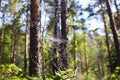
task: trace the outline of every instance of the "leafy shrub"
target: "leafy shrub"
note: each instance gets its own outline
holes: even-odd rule
[[[111,79],[114,80],[120,80],[120,67],[116,67],[115,71],[114,72],[111,76]]]
[[[22,70],[19,68],[14,64],[0,64],[0,80],[27,80],[25,78],[21,78],[22,74],[21,73]]]
[[[51,76],[46,78],[46,80],[65,80],[70,78],[74,78],[74,71],[72,69],[68,69],[65,71],[60,71],[56,72],[55,76],[51,75]]]

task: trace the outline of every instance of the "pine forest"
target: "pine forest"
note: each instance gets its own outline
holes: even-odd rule
[[[0,80],[120,80],[120,0],[0,0]]]

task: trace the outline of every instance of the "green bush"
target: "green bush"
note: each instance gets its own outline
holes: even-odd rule
[[[65,71],[61,71],[55,72],[57,73],[53,76],[52,74],[51,76],[46,78],[46,80],[65,80],[70,78],[74,78],[74,71],[72,69],[68,69]]]
[[[14,64],[0,64],[0,80],[27,80],[25,78],[21,78],[22,74],[20,73],[23,71]]]
[[[111,79],[114,80],[120,80],[120,67],[116,67],[114,72],[111,76]]]

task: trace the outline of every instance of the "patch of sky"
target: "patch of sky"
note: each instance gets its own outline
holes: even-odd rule
[[[87,31],[94,30],[97,28],[100,28],[97,30],[100,35],[104,35],[104,28],[103,23],[101,19],[101,14],[92,16],[93,17],[89,17],[89,12],[85,12],[87,11],[83,12],[82,16],[79,16],[79,19],[83,18],[84,20],[85,18],[85,23],[84,27],[85,27],[89,30]],[[89,5],[95,4],[96,0],[79,0],[80,5],[81,4],[83,9],[87,8],[89,4],[91,4]],[[93,10],[94,13],[98,11],[100,9],[99,5],[97,8],[96,6]],[[97,12],[97,14],[98,14],[98,13]]]

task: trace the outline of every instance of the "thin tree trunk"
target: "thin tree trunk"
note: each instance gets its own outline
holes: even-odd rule
[[[106,42],[108,54],[109,62],[110,67],[110,71],[112,74],[114,70],[113,69],[111,56],[111,53],[109,40],[107,27],[105,19],[104,12],[102,15],[104,26],[106,37]]]
[[[98,80],[102,80],[100,79],[101,75],[101,69],[100,60],[98,58],[97,62],[98,72],[99,76],[98,74]]]
[[[76,64],[76,49],[75,51],[76,46],[75,43],[76,45],[76,40],[75,29],[74,31],[74,35],[73,33],[74,37],[73,35],[74,41],[73,45],[74,47],[74,72],[76,68],[77,67]]]
[[[87,54],[86,50],[87,52],[86,47],[86,33],[84,31],[84,53],[85,65],[85,70],[87,74],[87,79],[88,77],[88,66],[87,58]]]
[[[67,36],[68,32],[67,17],[67,11],[68,13],[67,8],[67,0],[61,0],[61,39],[62,41],[60,45],[60,55],[62,63],[63,64],[59,66],[61,66],[61,70],[66,70],[68,67],[68,40]]]
[[[26,26],[25,39],[25,48],[24,61],[24,68],[25,76],[27,72],[27,66],[28,68],[27,64],[28,66],[27,62],[28,63],[27,59],[28,61],[29,48],[28,46],[29,42],[29,32],[28,34],[29,30],[29,20],[30,22],[29,17],[30,17],[28,11],[27,14]]]
[[[40,42],[40,27],[41,23],[40,25],[41,19],[40,21],[41,15],[40,17],[41,9],[41,0],[31,0],[31,17],[30,32],[30,49],[29,60],[30,58],[29,65],[29,72],[30,76],[39,76],[40,72],[42,72],[42,64],[41,66],[42,62],[41,60],[42,56],[41,58],[40,47],[41,47]]]
[[[55,5],[54,18],[54,31],[53,35],[54,33],[54,38],[57,39],[58,37],[58,29],[57,28],[59,27],[57,26],[59,17],[58,16],[59,12],[58,14],[58,6],[59,8],[58,4],[58,0],[54,0]],[[57,42],[53,42],[53,48],[54,46],[53,53],[53,71],[54,75],[56,71],[58,71],[59,67],[58,69],[58,57],[56,56],[57,52],[57,50],[58,44],[57,46],[58,43]]]
[[[5,21],[6,9],[3,14],[3,19],[2,30],[0,42],[0,49],[1,59],[1,63],[2,61],[2,60],[4,52],[4,39],[5,35],[4,30],[4,25]]]
[[[1,39],[0,42],[0,49],[1,59],[1,63],[2,61],[2,60],[4,52],[4,34],[5,36],[4,31],[4,24],[2,27]]]
[[[16,25],[17,25],[15,20],[16,20],[15,16],[17,15],[14,13],[14,19],[13,28],[12,41],[11,49],[12,55],[12,63],[15,63],[16,61],[15,57],[16,53],[16,43],[17,43],[16,39],[17,35],[16,37],[17,32]]]
[[[15,63],[15,53],[16,55],[15,50],[15,34],[16,30],[15,25],[13,29],[12,42],[12,63]]]
[[[74,53],[73,51],[74,55],[74,71],[75,71],[77,66],[76,65],[76,49],[75,51],[76,45],[76,37],[75,32],[74,19],[74,15],[73,17],[73,36],[74,42],[73,43]]]
[[[1,4],[2,0],[0,0],[0,7],[1,9]]]
[[[115,65],[120,66],[120,47],[118,37],[117,31],[114,18],[112,12],[111,7],[110,0],[106,0],[106,6],[107,4],[109,18],[112,31],[114,40],[114,42],[116,50],[116,55],[117,61],[116,59],[117,63],[117,64]]]
[[[43,36],[44,38],[44,33],[45,29],[43,28],[41,35],[42,35],[41,44],[42,47],[41,48],[42,60],[42,79],[45,80],[45,59],[44,56],[45,58],[44,51],[44,46],[43,48],[44,44],[44,40]]]

